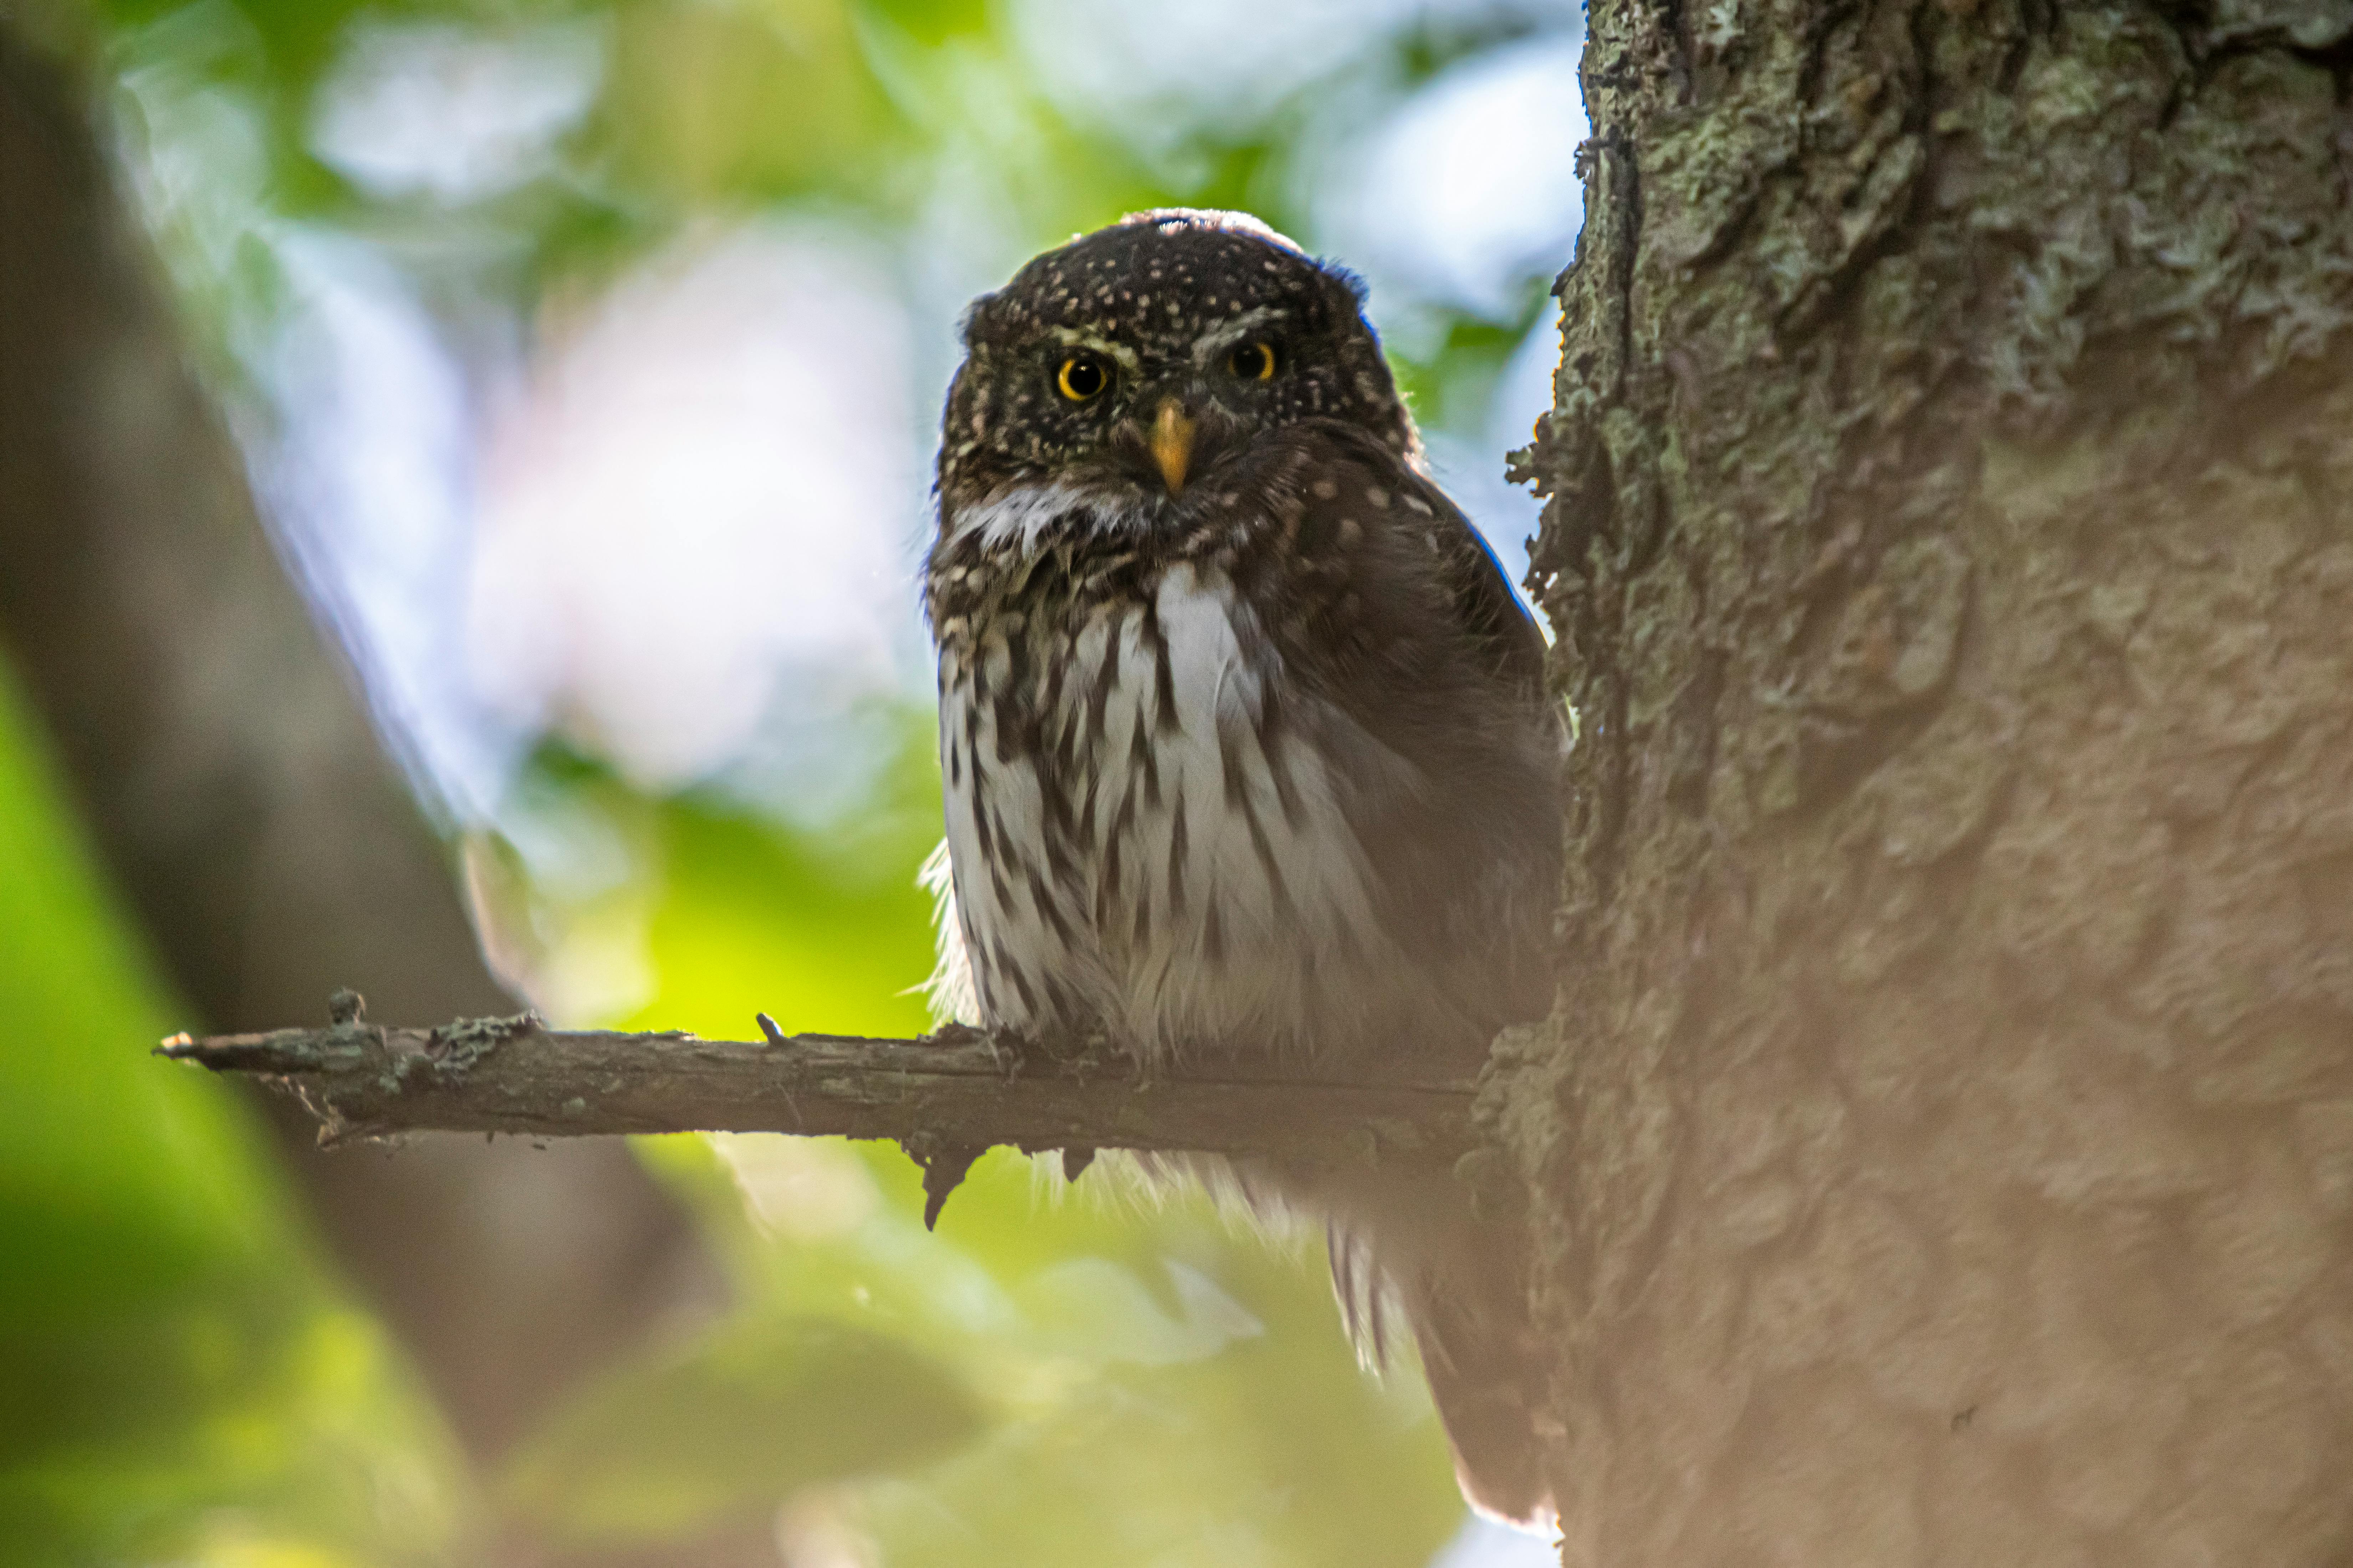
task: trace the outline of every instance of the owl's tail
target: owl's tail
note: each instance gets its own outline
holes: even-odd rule
[[[1550,1532],[1557,1524],[1554,1500],[1543,1471],[1544,1445],[1537,1430],[1539,1390],[1531,1386],[1532,1370],[1545,1365],[1517,1268],[1495,1248],[1497,1274],[1437,1280],[1409,1294],[1405,1304],[1430,1387],[1453,1454],[1457,1479],[1467,1500],[1482,1512],[1521,1528]]]
[[[1547,1361],[1532,1318],[1522,1247],[1513,1228],[1475,1218],[1466,1191],[1440,1174],[1386,1172],[1314,1183],[1311,1195],[1324,1210],[1334,1281],[1344,1321],[1366,1363],[1377,1366],[1390,1359],[1392,1331],[1400,1318],[1410,1330],[1454,1457],[1457,1478],[1466,1500],[1483,1513],[1525,1529],[1547,1532],[1556,1526],[1556,1506],[1544,1475],[1542,1370]]]

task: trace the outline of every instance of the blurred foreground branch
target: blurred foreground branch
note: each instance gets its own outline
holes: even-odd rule
[[[365,1023],[351,993],[339,993],[330,1026],[167,1041],[158,1054],[222,1071],[256,1075],[298,1095],[321,1121],[322,1144],[424,1130],[558,1136],[708,1131],[765,1131],[899,1140],[925,1169],[932,1218],[976,1154],[1001,1143],[1033,1152],[1060,1148],[1071,1176],[1101,1148],[1271,1155],[1314,1161],[1451,1163],[1473,1148],[1472,1083],[1334,1083],[1228,1066],[1185,1077],[1142,1078],[1125,1058],[1057,1054],[957,1026],[913,1040],[783,1033],[763,1014],[764,1042],[714,1041],[686,1034],[547,1030],[533,1015],[467,1020],[428,1030]]]

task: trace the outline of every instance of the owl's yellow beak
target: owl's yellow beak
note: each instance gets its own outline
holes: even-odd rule
[[[1185,414],[1176,398],[1166,398],[1159,405],[1148,445],[1171,496],[1182,495],[1195,435],[1195,422]]]

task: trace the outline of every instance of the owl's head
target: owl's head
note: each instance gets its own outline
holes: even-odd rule
[[[949,392],[938,475],[944,508],[974,506],[1026,485],[1055,484],[1155,507],[1171,502],[1263,432],[1311,418],[1337,418],[1369,433],[1403,456],[1418,456],[1418,437],[1362,308],[1361,284],[1246,215],[1173,209],[1137,214],[1030,260],[1004,288],[976,301],[964,324],[967,354]]]

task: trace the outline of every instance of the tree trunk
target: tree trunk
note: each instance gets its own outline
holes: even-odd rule
[[[2343,1563],[2353,1560],[2353,222],[2347,198],[2353,11],[2339,0],[2054,5],[2048,0],[1728,0],[1704,5],[1595,0],[1584,76],[1591,121],[1586,232],[1570,271],[1557,408],[1525,462],[1551,497],[1535,564],[1563,689],[1582,721],[1568,804],[1564,988],[1554,1018],[1500,1059],[1492,1093],[1529,1187],[1559,1431],[1551,1458],[1570,1563]]]

